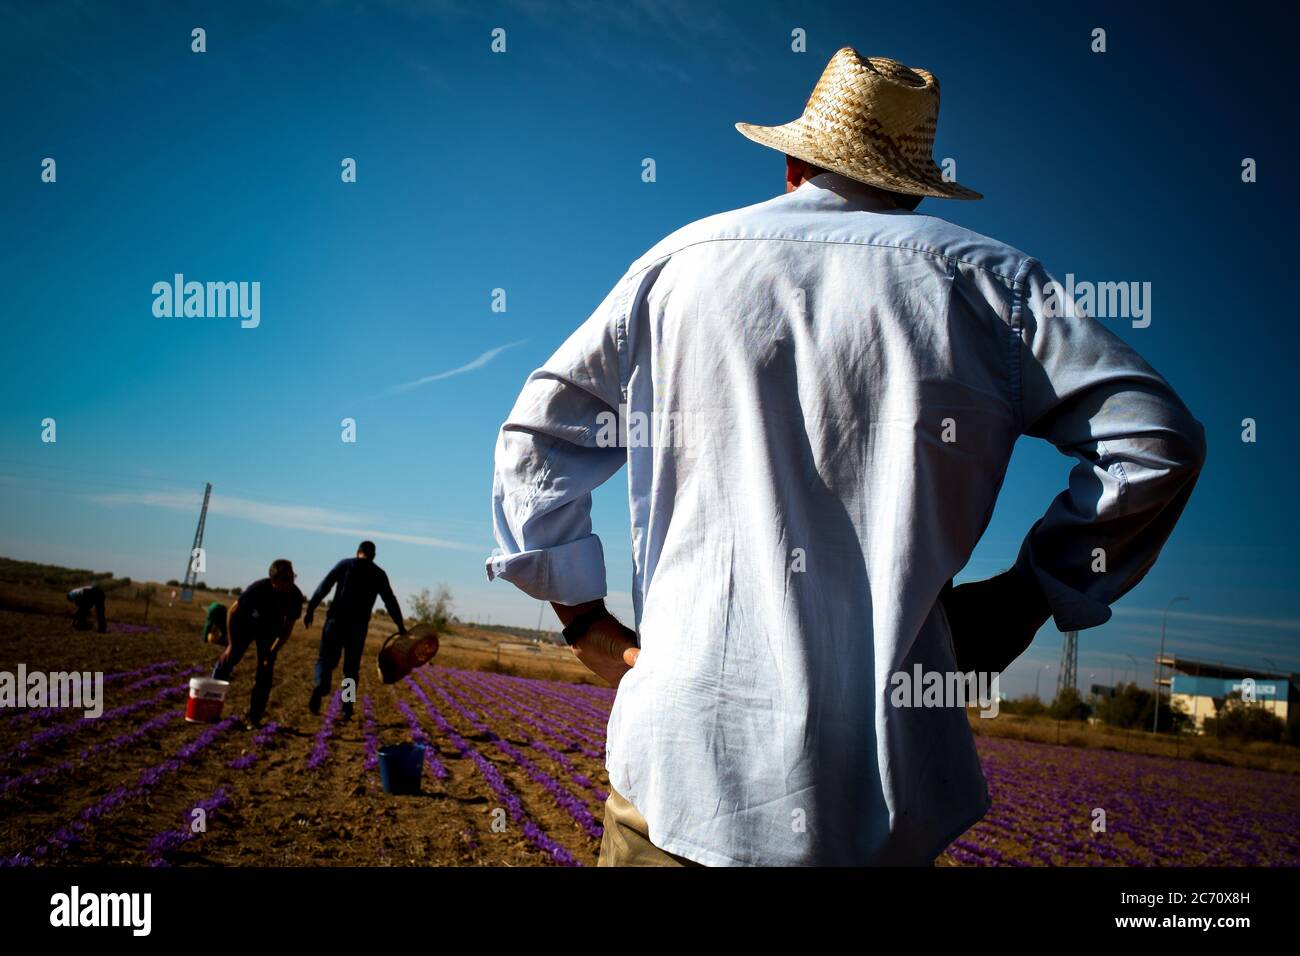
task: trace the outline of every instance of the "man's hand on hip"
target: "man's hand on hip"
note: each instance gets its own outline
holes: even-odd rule
[[[623,677],[635,664],[639,651],[635,643],[635,633],[610,616],[595,623],[573,646],[573,651],[578,660],[591,671],[617,687]]]
[[[951,629],[958,667],[963,672],[1002,672],[1027,649],[1037,632],[1050,617],[1050,608],[1036,581],[1014,567],[992,578],[945,589],[941,598]]]
[[[639,650],[636,643],[636,633],[623,625],[611,614],[605,611],[581,635],[572,646],[573,653],[581,663],[598,676],[617,688],[623,676],[635,665]],[[574,606],[552,605],[564,627],[594,609],[604,610],[602,601]]]

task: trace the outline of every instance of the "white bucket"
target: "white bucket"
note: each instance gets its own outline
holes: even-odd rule
[[[227,681],[198,677],[190,679],[190,692],[186,710],[186,721],[194,723],[215,723],[220,720],[225,697],[231,684]]]

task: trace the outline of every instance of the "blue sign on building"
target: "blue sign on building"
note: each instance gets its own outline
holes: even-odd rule
[[[1232,678],[1228,679],[1190,676],[1183,674],[1177,674],[1172,677],[1171,693],[1216,698],[1225,698],[1234,692],[1241,693],[1243,686],[1243,678]],[[1270,678],[1251,678],[1254,682],[1254,701],[1287,701],[1290,697],[1290,682],[1284,679]]]

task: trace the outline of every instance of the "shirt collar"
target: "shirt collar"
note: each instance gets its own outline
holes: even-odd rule
[[[830,198],[831,194],[844,204],[857,208],[875,210],[891,210],[896,208],[886,200],[872,192],[871,187],[836,172],[821,172],[806,181],[793,192],[810,196],[816,193]]]

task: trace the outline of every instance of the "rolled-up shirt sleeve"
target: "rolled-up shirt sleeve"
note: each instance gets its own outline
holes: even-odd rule
[[[625,329],[627,279],[617,285],[587,321],[526,382],[497,438],[493,487],[493,519],[497,550],[487,560],[488,579],[503,578],[534,598],[571,606],[606,596],[605,562],[599,538],[591,531],[591,491],[613,475],[627,460],[621,440],[620,407],[623,401],[619,343]]]
[[[1079,460],[1069,473],[1068,487],[1058,495],[1024,539],[1016,566],[1032,574],[1042,589],[1059,631],[1079,630],[1103,624],[1111,617],[1110,605],[1136,585],[1153,564],[1188,501],[1207,454],[1203,428],[1165,380],[1117,336],[1077,308],[1039,263],[1030,261],[1019,311],[1018,375],[1022,433],[1050,441],[1064,454]]]

